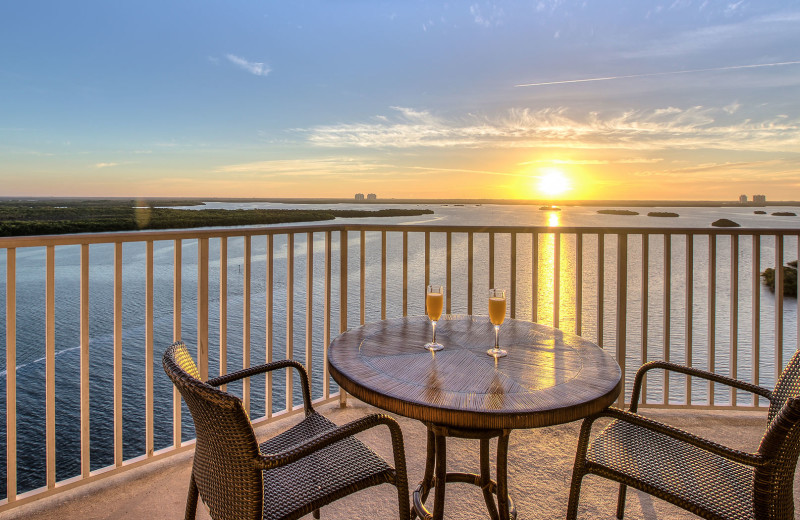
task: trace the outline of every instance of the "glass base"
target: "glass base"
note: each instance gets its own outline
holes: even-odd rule
[[[487,354],[496,358],[503,357],[507,356],[507,351],[497,348],[492,348],[486,351]]]
[[[424,345],[424,348],[428,350],[433,352],[442,350],[444,347],[443,345],[438,343],[431,342]]]

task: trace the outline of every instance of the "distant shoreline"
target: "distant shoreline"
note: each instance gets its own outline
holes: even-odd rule
[[[511,199],[381,199],[366,201],[358,201],[351,199],[312,199],[294,198],[244,199],[232,199],[217,198],[213,199],[201,199],[207,202],[264,202],[298,204],[363,204],[367,205],[382,204],[449,204],[474,205],[478,204],[550,206],[567,207],[573,206],[578,207],[735,207],[756,208],[772,206],[793,206],[800,207],[800,201],[771,201],[764,203],[740,203],[736,201],[713,201],[637,200],[633,201],[613,200],[570,200],[560,201],[533,199],[529,200]]]
[[[159,206],[182,205],[185,201],[150,201],[126,199],[122,200],[35,200],[0,200],[0,237],[148,230],[263,225],[323,221],[338,218],[416,216],[435,213],[430,209],[409,208],[319,209],[205,209],[201,211]],[[203,202],[186,201],[185,205],[203,205]]]
[[[764,203],[741,203],[737,201],[649,200],[565,200],[521,199],[413,199],[387,198],[372,200],[355,200],[351,198],[251,198],[189,197],[185,198],[173,197],[32,197],[0,197],[0,201],[120,201],[141,200],[160,205],[170,206],[187,205],[201,205],[205,202],[217,202],[240,203],[259,202],[293,204],[347,204],[370,205],[401,204],[424,204],[429,205],[452,204],[470,205],[483,204],[506,205],[549,205],[565,207],[710,207],[755,208],[781,206],[800,207],[800,201],[768,201]]]

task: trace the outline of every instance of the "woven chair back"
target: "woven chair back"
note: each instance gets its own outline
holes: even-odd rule
[[[184,343],[176,342],[168,348],[163,357],[163,364],[165,371],[181,394],[189,409],[195,425],[196,439],[193,474],[200,496],[215,520],[262,519],[263,489],[261,470],[255,467],[254,462],[260,454],[256,438],[240,399],[235,396],[219,390],[201,381],[197,368]]]
[[[795,470],[800,452],[800,351],[796,351],[782,372],[774,388],[768,415],[768,426],[759,448],[760,453],[774,462],[756,470],[754,488],[754,511],[757,519],[794,519],[793,486]]]
[[[800,396],[800,350],[797,350],[789,361],[779,377],[774,389],[768,414],[768,423],[772,421],[788,399],[793,397]]]
[[[800,398],[794,397],[787,399],[784,405],[770,423],[759,447],[759,453],[772,462],[756,469],[754,485],[754,504],[755,518],[759,520],[794,520],[793,486],[795,471],[800,453]]]

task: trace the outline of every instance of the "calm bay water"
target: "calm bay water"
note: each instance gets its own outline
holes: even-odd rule
[[[17,405],[19,493],[45,485],[45,362],[45,253],[43,247],[17,250]],[[639,216],[598,215],[593,207],[566,207],[560,212],[541,211],[535,206],[475,205],[434,205],[435,214],[418,217],[355,219],[351,222],[383,224],[675,227],[706,228],[717,218],[728,218],[750,228],[799,228],[800,218],[756,215],[749,208],[677,208],[680,218],[652,218],[643,215],[658,208],[631,208],[644,214]],[[80,247],[56,248],[56,468],[59,481],[79,474],[79,277]],[[90,351],[91,463],[93,470],[113,464],[113,244],[90,247]],[[145,245],[133,243],[123,247],[123,422],[125,459],[141,455],[145,449],[145,369],[144,365],[145,307]],[[154,365],[155,448],[170,446],[172,429],[172,385],[161,368],[160,355],[172,339],[173,307],[173,242],[155,242]],[[597,236],[586,235],[583,242],[582,335],[613,350],[616,343],[616,236],[605,237],[605,263],[603,337],[598,337]],[[708,237],[694,238],[692,335],[693,365],[706,367],[708,340]],[[228,372],[242,367],[243,239],[228,239]],[[686,301],[685,236],[672,238],[670,357],[675,362],[686,362]],[[252,244],[251,365],[266,361],[266,238],[255,237]],[[730,238],[720,237],[717,242],[716,370],[730,373]],[[628,245],[627,364],[629,378],[641,361],[641,236],[630,236]],[[752,295],[751,240],[742,239],[739,254],[738,375],[747,379],[752,374],[751,321]],[[648,359],[663,358],[663,239],[652,236],[649,245]],[[316,233],[313,263],[313,397],[321,397],[324,258],[324,235]],[[274,237],[274,294],[273,359],[286,357],[286,237]],[[294,357],[305,362],[306,235],[294,237]],[[196,342],[196,241],[184,240],[183,247],[182,337],[190,346]],[[575,331],[575,236],[564,235],[561,246],[560,328]],[[537,269],[539,274],[538,321],[550,325],[552,318],[554,235],[540,235]],[[774,295],[762,285],[758,295],[761,306],[761,382],[768,387],[774,383]],[[387,317],[402,316],[402,234],[388,232]],[[210,374],[219,373],[219,240],[210,240]],[[424,313],[424,236],[409,234],[409,315]],[[380,233],[367,233],[366,321],[380,320]],[[467,239],[465,234],[453,234],[452,312],[467,313]],[[531,236],[518,236],[517,318],[531,319]],[[488,235],[475,235],[474,314],[486,314],[485,290],[488,286]],[[356,326],[359,319],[358,233],[349,234],[348,326]],[[509,236],[496,235],[495,285],[510,288]],[[784,360],[797,346],[797,306],[794,297],[784,302]],[[431,282],[445,284],[445,234],[431,235]],[[334,235],[331,331],[339,331],[338,235]],[[252,417],[262,416],[266,408],[263,377],[252,382]],[[761,269],[774,265],[774,237],[761,238]],[[0,331],[5,331],[5,256],[0,254]],[[275,373],[272,407],[277,411],[285,406],[283,373]],[[670,379],[670,402],[683,402],[686,397],[682,378]],[[281,204],[250,203],[234,204],[211,203],[208,208],[293,207]],[[190,417],[184,405],[182,428],[184,440],[194,436]],[[648,398],[661,401],[661,379],[652,377]],[[785,239],[786,261],[797,258],[797,239]],[[692,402],[707,400],[707,385],[692,386]],[[5,366],[0,375],[0,409],[5,409]],[[715,403],[729,403],[729,394],[718,388]],[[0,431],[0,453],[5,453],[5,426]],[[0,475],[5,475],[5,456],[0,461]],[[241,384],[228,387],[239,394]]]

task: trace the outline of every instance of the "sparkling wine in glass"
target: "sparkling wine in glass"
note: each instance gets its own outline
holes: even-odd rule
[[[507,352],[499,347],[499,329],[504,320],[506,312],[506,294],[504,289],[489,289],[489,296],[488,306],[490,322],[494,325],[495,333],[495,344],[494,348],[487,350],[487,354],[497,358],[506,356]]]
[[[443,308],[443,286],[428,285],[426,291],[426,311],[428,316],[432,323],[433,337],[432,341],[423,346],[430,351],[439,351],[445,347],[441,344],[436,342],[436,325],[441,316]]]

